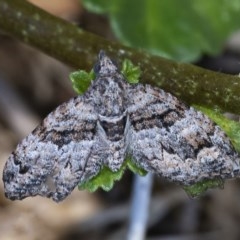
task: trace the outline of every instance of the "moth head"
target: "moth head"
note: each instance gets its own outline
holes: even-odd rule
[[[116,64],[116,63],[107,56],[103,50],[101,50],[98,56],[98,60],[94,67],[94,71],[96,75],[103,75],[101,76],[113,74],[117,72],[118,72],[118,68]]]

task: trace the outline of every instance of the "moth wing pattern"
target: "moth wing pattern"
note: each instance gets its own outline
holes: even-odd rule
[[[97,154],[98,139],[96,135],[97,117],[91,104],[87,102],[83,96],[78,96],[63,104],[56,108],[55,111],[51,112],[35,130],[19,144],[16,149],[9,158],[5,166],[3,174],[3,179],[5,187],[5,193],[7,197],[13,200],[18,199],[22,199],[29,196],[41,195],[52,199],[57,202],[62,200],[69,195],[78,183],[86,181],[99,172],[101,164]]]
[[[147,85],[136,84],[138,85],[130,85],[128,90],[129,100],[129,104],[128,111],[131,124],[131,143],[129,147],[129,151],[133,161],[139,166],[148,171],[153,172],[171,181],[179,183],[183,185],[189,185],[207,179],[213,179],[218,178],[225,179],[234,177],[239,171],[239,159],[228,138],[220,128],[216,125],[205,115],[191,107],[189,107],[170,94],[160,89]]]

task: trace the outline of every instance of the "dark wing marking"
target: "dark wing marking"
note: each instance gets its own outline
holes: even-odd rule
[[[229,140],[220,128],[213,123],[209,118],[200,112],[188,107],[173,96],[160,89],[152,87],[148,85],[144,86],[140,84],[136,85],[129,85],[128,95],[129,97],[129,104],[128,111],[131,127],[129,152],[132,156],[134,161],[144,169],[158,174],[172,181],[187,185],[206,179],[218,178],[232,178],[239,170],[239,159]]]
[[[84,97],[80,96],[72,99],[60,106],[46,117],[40,126],[39,126],[17,146],[16,150],[10,156],[5,166],[3,174],[3,179],[5,187],[5,195],[12,200],[17,199],[22,199],[29,196],[39,195],[51,198],[55,201],[60,201],[70,194],[77,184],[88,180],[97,174],[101,167],[101,159],[98,158],[97,152],[99,147],[97,133],[97,115],[94,110],[93,106],[85,101]]]

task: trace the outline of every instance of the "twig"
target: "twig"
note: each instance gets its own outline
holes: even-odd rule
[[[130,240],[141,240],[145,239],[145,235],[147,224],[149,208],[150,198],[151,194],[152,184],[153,177],[151,173],[149,173],[144,177],[142,177],[136,174],[134,178],[133,192],[132,199],[130,217],[129,229],[127,235],[127,239]]]
[[[240,77],[213,72],[188,64],[179,63],[155,56],[152,56],[142,51],[126,47],[118,43],[107,40],[93,34],[84,31],[72,24],[51,15],[31,4],[27,1],[11,0],[0,0],[0,30],[30,45],[38,48],[42,51],[74,67],[89,70],[92,66],[100,49],[104,49],[111,56],[121,61],[125,58],[131,59],[134,63],[139,65],[142,70],[142,82],[156,85],[168,91],[181,98],[187,103],[211,107],[212,108],[217,107],[226,112],[230,112],[240,114],[240,98],[239,94],[240,90]]]

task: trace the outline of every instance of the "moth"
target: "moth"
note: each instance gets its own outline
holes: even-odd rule
[[[91,179],[99,173],[103,166],[107,166],[113,172],[120,169],[126,157],[130,155],[134,163],[144,170],[155,173],[171,181],[187,186],[204,180],[217,178],[224,179],[233,178],[238,175],[240,170],[239,157],[228,138],[220,128],[202,113],[186,105],[170,94],[158,88],[149,85],[137,84],[129,84],[113,61],[102,51],[98,55],[98,60],[94,67],[95,77],[85,94],[75,97],[64,103],[51,112],[33,132],[19,143],[16,149],[10,156],[5,165],[3,173],[3,179],[6,197],[12,200],[19,200],[31,196],[39,195],[50,198],[57,202],[66,198],[79,183],[83,183]]]

